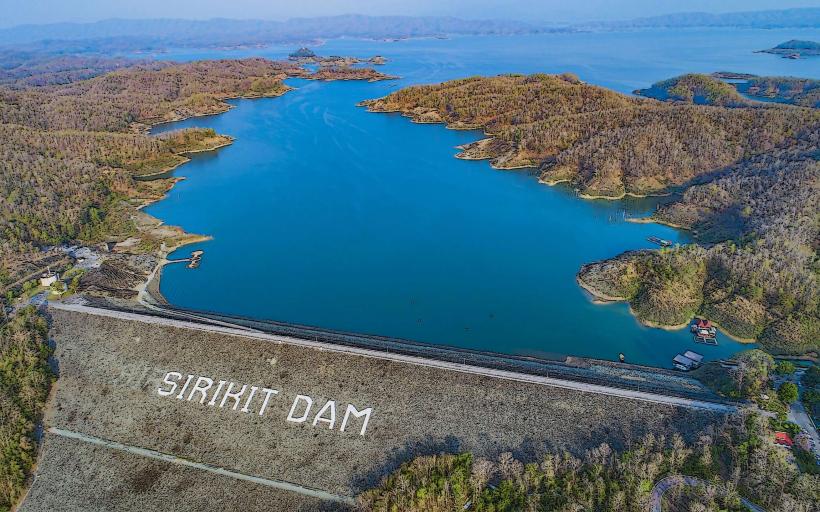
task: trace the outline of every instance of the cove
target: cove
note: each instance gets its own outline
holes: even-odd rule
[[[601,34],[468,38],[400,42],[332,41],[320,53],[361,56],[381,54],[391,59],[384,72],[401,75],[403,80],[381,83],[288,81],[296,89],[279,98],[233,101],[234,108],[225,114],[159,126],[155,132],[194,126],[210,127],[237,140],[216,153],[198,155],[174,173],[186,177],[162,200],[145,211],[186,231],[211,235],[212,241],[181,248],[179,256],[201,248],[206,254],[196,271],[175,264],[165,267],[160,290],[176,306],[490,351],[539,356],[574,355],[613,359],[621,352],[632,362],[666,367],[677,352],[692,348],[714,360],[747,347],[720,335],[719,347],[696,346],[687,331],[667,331],[640,326],[624,304],[595,305],[574,280],[581,264],[634,249],[653,247],[645,238],[653,235],[685,244],[689,235],[664,226],[626,222],[627,218],[649,215],[661,199],[581,200],[571,188],[541,186],[528,171],[493,171],[487,163],[453,159],[456,146],[481,138],[481,133],[452,131],[437,125],[416,125],[398,115],[370,114],[355,104],[410,84],[499,72],[574,71],[583,79],[623,91],[677,74],[676,68],[688,65],[659,58],[650,34]],[[785,59],[750,52],[783,35],[752,30],[767,37],[731,39],[717,32],[713,36],[731,47],[710,63],[694,62],[695,71],[723,69],[741,58],[783,67]],[[667,35],[670,55],[680,51],[681,41],[701,46],[703,33]],[[651,47],[645,60],[623,57],[623,46],[641,43]],[[217,56],[206,51],[168,54],[182,60]],[[288,49],[271,48],[263,55],[280,58]],[[241,57],[243,52],[217,52],[220,57]]]

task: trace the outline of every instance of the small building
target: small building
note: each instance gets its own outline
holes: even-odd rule
[[[715,326],[708,320],[699,318],[690,327],[690,331],[694,334],[695,341],[703,343],[715,345],[717,344],[716,340],[717,330]]]
[[[42,274],[39,280],[41,286],[45,287],[49,287],[58,280],[58,274],[50,271]]]
[[[714,331],[715,327],[711,323],[709,320],[700,318],[691,326],[693,331],[697,330],[701,330]]]
[[[794,446],[794,442],[787,432],[775,432],[775,438],[774,442],[779,445],[784,446],[790,449]]]
[[[700,366],[702,364],[704,356],[698,353],[692,351],[686,350],[688,351],[684,352],[683,356],[691,360],[695,363],[696,366]]]
[[[684,371],[688,371],[698,366],[696,362],[681,354],[677,354],[673,359],[673,364],[674,368]]]

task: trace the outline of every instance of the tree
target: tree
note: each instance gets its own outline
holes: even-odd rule
[[[812,365],[804,374],[802,378],[802,383],[807,387],[812,388],[820,385],[820,366]]]
[[[796,370],[794,363],[787,361],[781,361],[777,363],[775,370],[777,374],[782,375],[789,375],[793,374]]]
[[[758,395],[764,388],[768,380],[769,372],[774,365],[774,360],[770,355],[758,349],[753,349],[739,354],[736,358],[738,365],[732,372],[732,376],[737,390],[744,396],[748,397]]]
[[[779,388],[777,392],[779,398],[785,403],[790,404],[796,401],[798,397],[798,390],[797,385],[791,382],[784,382]]]

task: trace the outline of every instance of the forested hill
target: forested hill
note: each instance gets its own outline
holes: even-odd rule
[[[664,101],[677,101],[689,103],[730,107],[751,106],[753,103],[742,96],[733,85],[713,76],[704,74],[688,74],[657,82],[648,88],[636,90],[635,94]]]
[[[744,101],[727,83],[697,74],[664,86],[680,100],[668,102],[632,97],[582,83],[572,75],[511,75],[488,78],[473,78],[405,89],[378,100],[364,102],[372,112],[400,112],[421,123],[447,123],[451,128],[484,129],[490,137],[464,147],[461,158],[488,158],[498,168],[537,167],[542,181],[551,184],[566,180],[588,197],[618,197],[626,193],[657,193],[680,187],[688,188],[680,200],[658,211],[654,218],[695,230],[711,246],[628,253],[611,260],[585,266],[578,277],[583,285],[601,298],[628,300],[640,320],[652,325],[680,326],[697,314],[704,314],[738,337],[761,340],[772,351],[799,353],[820,350],[820,293],[817,250],[820,243],[820,112],[814,109]],[[691,104],[695,95],[707,98],[706,105]],[[719,102],[730,107],[708,105]]]
[[[705,316],[733,335],[758,341],[773,353],[801,354],[820,350],[820,284],[818,280],[820,233],[820,160],[820,130],[805,133],[796,144],[752,157],[724,170],[719,177],[688,188],[679,199],[660,208],[653,216],[657,220],[693,230],[701,241],[713,243],[705,247],[691,246],[660,251],[630,252],[609,260],[584,266],[578,276],[582,284],[595,294],[629,301],[639,319],[650,324],[673,325],[685,324],[695,315]]]
[[[59,86],[19,90],[0,90],[0,123],[12,123],[45,130],[126,131],[135,123],[151,124],[186,117],[223,111],[228,107],[220,100],[237,96],[267,96],[280,94],[287,89],[281,80],[289,76],[309,76],[308,72],[295,64],[257,59],[205,61],[156,69],[139,67],[118,71],[96,78]]]
[[[135,174],[153,174],[172,168],[185,161],[184,153],[218,147],[231,141],[208,130],[188,130],[158,137],[143,134],[147,126],[155,123],[227,111],[229,106],[224,99],[238,97],[251,98],[280,95],[290,89],[281,81],[290,76],[333,79],[337,70],[341,78],[379,79],[386,77],[370,68],[327,68],[317,77],[295,63],[253,59],[196,62],[174,65],[129,67],[94,78],[60,85],[11,89],[0,88],[0,255],[0,286],[14,281],[15,266],[40,246],[72,241],[92,243],[108,238],[120,239],[133,233],[134,225],[129,220],[128,208],[159,197],[171,184],[171,179],[148,183],[133,180]]]
[[[401,112],[419,122],[442,122],[453,128],[484,129],[491,138],[466,146],[462,158],[489,158],[497,168],[539,167],[542,181],[549,183],[568,181],[585,195],[599,197],[620,197],[626,194],[647,194],[658,193],[739,161],[749,155],[764,152],[791,141],[795,135],[820,121],[820,111],[784,107],[762,108],[728,108],[706,107],[633,98],[598,87],[582,84],[575,76],[531,75],[505,75],[496,77],[457,80],[435,85],[406,88],[382,99],[364,102],[371,111]]]
[[[820,80],[808,78],[759,76],[738,73],[719,72],[711,75],[701,74],[688,74],[655,83],[651,87],[634,91],[639,95],[660,100],[731,107],[740,107],[761,106],[757,100],[790,104],[806,107],[820,108]]]

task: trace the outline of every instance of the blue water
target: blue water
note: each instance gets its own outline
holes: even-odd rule
[[[688,242],[687,234],[663,226],[625,222],[625,218],[650,214],[659,200],[588,201],[577,198],[571,188],[541,186],[529,171],[494,171],[488,163],[456,160],[454,147],[480,138],[481,133],[447,130],[443,126],[417,125],[398,115],[369,113],[354,105],[363,99],[379,97],[406,85],[505,72],[576,72],[583,80],[627,92],[682,72],[723,70],[820,77],[820,59],[795,61],[751,52],[793,38],[819,38],[820,31],[744,31],[688,30],[497,37],[467,37],[386,42],[335,40],[318,49],[323,54],[367,56],[380,53],[390,60],[382,69],[403,79],[380,83],[288,81],[297,89],[277,99],[232,101],[235,108],[226,114],[163,125],[155,132],[202,125],[237,138],[234,144],[215,153],[197,156],[176,173],[185,177],[164,200],[149,207],[147,212],[191,232],[213,235],[214,240],[180,249],[179,257],[201,248],[206,252],[198,270],[170,264],[164,272],[160,289],[172,303],[184,307],[500,352],[544,356],[568,354],[614,359],[622,351],[630,361],[667,367],[676,352],[694,348],[711,360],[747,347],[721,336],[718,348],[694,344],[688,332],[646,328],[635,321],[625,304],[596,305],[575,283],[575,273],[583,263],[613,256],[625,250],[652,247],[645,239],[652,234],[678,242]],[[292,48],[273,48],[235,51],[172,51],[162,57],[176,60],[257,55],[280,58]]]

